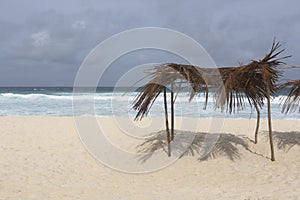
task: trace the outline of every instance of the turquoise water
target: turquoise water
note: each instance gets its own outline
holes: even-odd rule
[[[74,116],[73,107],[73,88],[69,87],[23,87],[19,88],[3,87],[0,90],[0,116]],[[116,89],[108,87],[97,88],[96,93],[88,93],[84,92],[75,94],[76,98],[85,99],[92,99],[95,109],[91,111],[81,110],[80,115],[113,116],[120,116],[125,117],[127,116],[134,117],[136,113],[132,108],[132,101],[139,93],[131,91],[127,88],[120,88]],[[213,104],[214,100],[212,95],[209,96],[209,102],[207,107],[204,111],[203,107],[204,97],[200,95],[191,102],[188,102],[188,93],[182,92],[177,96],[175,107],[175,115],[185,117],[198,117],[202,118],[215,117],[253,118],[255,118],[256,114],[255,110],[251,108],[247,102],[245,102],[245,108],[242,110],[231,114],[215,109]],[[285,91],[272,99],[272,117],[275,119],[300,119],[300,113],[294,112],[286,115],[281,113],[280,103],[288,91]],[[154,104],[149,114],[150,117],[164,117],[163,104],[163,99],[161,94]],[[263,107],[261,117],[266,118],[266,107]]]

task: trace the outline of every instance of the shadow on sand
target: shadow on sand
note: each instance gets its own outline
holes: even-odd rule
[[[254,153],[249,148],[248,142],[251,142],[249,138],[245,137],[241,137],[231,134],[224,133],[218,134],[214,134],[202,132],[175,131],[174,143],[171,144],[171,149],[172,155],[179,157],[186,155],[199,156],[199,161],[203,161],[207,160],[211,158],[216,158],[220,156],[224,156],[228,158],[233,161],[240,158],[240,153],[237,147],[239,145],[249,152]],[[139,159],[141,162],[145,162],[153,156],[155,152],[162,150],[166,152],[167,157],[167,142],[166,135],[165,131],[160,131],[149,138],[143,143],[137,146],[138,153],[140,153]],[[209,143],[211,139],[212,143],[211,148],[204,150],[207,151],[203,153],[203,149],[205,149],[205,144]],[[187,134],[192,135],[192,137],[186,137]]]
[[[174,141],[175,140],[177,141],[172,144],[171,149],[172,155],[179,157],[179,158],[186,155],[199,156],[198,160],[203,161],[216,158],[222,156],[224,156],[233,161],[240,158],[241,155],[238,148],[238,144],[247,151],[251,153],[256,155],[266,157],[262,155],[253,151],[249,148],[249,144],[253,144],[253,141],[247,137],[238,136],[231,134],[227,133],[215,134],[200,132],[178,131],[178,129],[175,133]],[[138,158],[141,162],[145,162],[153,156],[156,152],[161,150],[165,151],[167,157],[167,142],[166,135],[165,131],[159,131],[158,133],[152,134],[153,136],[148,138],[145,142],[137,146],[137,150],[140,155]],[[295,131],[291,132],[281,132],[273,131],[273,138],[277,145],[278,149],[281,149],[287,152],[296,145],[300,145],[300,132]],[[207,142],[207,138],[213,139],[214,143],[215,142],[204,156],[200,156]],[[261,133],[268,135],[267,134],[269,133],[265,131]],[[193,136],[186,137],[188,134]]]
[[[300,132],[296,131],[288,132],[279,132],[273,131],[273,136],[274,140],[277,144],[278,149],[281,149],[287,152],[293,147],[296,145],[300,146]]]

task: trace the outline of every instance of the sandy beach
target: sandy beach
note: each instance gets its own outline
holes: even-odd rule
[[[121,172],[104,165],[92,156],[82,144],[78,136],[73,117],[0,117],[1,136],[0,145],[0,199],[113,199],[248,199],[298,199],[300,194],[300,125],[299,120],[273,120],[274,139],[276,158],[276,162],[271,162],[267,130],[267,120],[263,119],[261,125],[258,144],[253,143],[255,124],[255,119],[225,119],[222,129],[221,144],[230,144],[235,154],[234,160],[230,158],[226,152],[221,152],[205,160],[199,160],[197,155],[186,155],[179,159],[175,163],[156,171],[149,173],[134,174]],[[108,137],[113,142],[121,141],[118,146],[135,151],[133,143],[129,145],[119,131],[115,128],[116,119],[110,118],[98,118]],[[138,126],[147,132],[163,130],[163,119],[146,119],[141,122],[137,122]],[[200,119],[200,125],[197,129],[189,130],[192,126],[186,125],[174,128],[187,131],[206,132],[212,128],[211,119]],[[143,143],[139,139],[136,144]],[[117,122],[123,122],[120,118]],[[191,123],[196,119],[190,119]],[[136,130],[127,130],[131,132]]]

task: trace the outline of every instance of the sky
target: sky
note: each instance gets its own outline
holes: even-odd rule
[[[287,65],[300,65],[300,14],[299,10],[300,4],[299,0],[255,0],[251,1],[235,0],[220,1],[214,0],[209,1],[193,0],[182,1],[176,0],[118,0],[53,0],[49,1],[33,0],[22,1],[18,0],[0,0],[0,86],[72,86],[79,68],[85,58],[99,43],[113,35],[132,28],[153,27],[160,27],[167,28],[182,32],[194,39],[204,47],[218,66],[236,66],[247,63],[254,59],[260,59],[269,51],[274,37],[281,42],[286,50],[285,55],[293,55],[285,61]],[[120,76],[133,67],[141,64],[157,62],[181,62],[178,58],[159,52],[145,51],[131,54],[115,62],[105,74],[105,78],[101,82],[102,86],[113,86]],[[282,80],[293,79],[300,79],[300,69],[285,70]]]

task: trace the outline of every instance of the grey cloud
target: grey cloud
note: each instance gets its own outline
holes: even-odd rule
[[[138,0],[122,1],[98,1],[94,0],[60,1],[48,1],[41,4],[40,1],[30,0],[22,3],[22,9],[18,9],[19,1],[12,0],[0,7],[0,53],[0,84],[6,84],[7,77],[18,77],[17,82],[21,84],[31,84],[30,79],[22,80],[22,74],[28,74],[27,70],[31,70],[35,77],[42,77],[33,84],[53,84],[58,82],[71,85],[80,64],[88,53],[100,42],[114,34],[132,28],[147,26],[154,26],[170,28],[180,31],[192,37],[205,47],[215,61],[218,66],[230,66],[237,65],[241,62],[246,63],[251,59],[260,59],[269,49],[275,35],[284,44],[288,55],[292,54],[294,56],[286,61],[288,65],[296,65],[300,63],[300,51],[299,47],[300,21],[299,4],[297,0],[281,1],[277,0],[257,1],[239,1],[235,0],[223,1],[214,0],[210,1],[169,1],[142,1]],[[46,32],[49,37],[47,42],[35,45],[31,35]],[[135,62],[133,57],[124,60],[124,69],[130,69],[130,65],[141,64],[138,57]],[[107,73],[108,77],[113,75],[115,80],[124,70],[118,70],[118,66]],[[59,78],[55,81],[55,75],[58,70],[63,78]],[[287,77],[295,77],[295,73],[286,73]],[[168,57],[171,63],[173,57]],[[7,68],[11,68],[8,74]],[[108,84],[111,79],[107,78]],[[300,75],[298,71],[296,76]]]
[[[167,18],[165,25],[174,28],[178,27],[182,31],[187,33],[193,37],[203,45],[207,49],[218,64],[222,66],[227,65],[236,65],[240,62],[248,62],[250,59],[259,58],[265,54],[269,50],[273,37],[277,37],[280,41],[285,42],[288,48],[289,43],[293,38],[298,37],[295,33],[295,29],[299,31],[299,13],[296,5],[299,4],[295,1],[227,1],[223,3],[219,1],[210,1],[208,4],[200,3],[196,6],[183,2],[178,2],[172,5],[175,8],[166,13]],[[160,10],[166,10],[170,6],[166,3]],[[292,53],[298,55],[299,49]]]
[[[137,24],[135,20],[132,16],[125,17],[120,21],[116,14],[115,16],[109,11],[101,12],[93,9],[89,9],[81,13],[74,13],[74,15],[65,15],[52,11],[47,11],[35,14],[29,17],[26,21],[26,26],[22,25],[18,27],[19,31],[25,34],[10,44],[4,54],[7,54],[8,59],[22,59],[43,60],[51,62],[68,63],[73,60],[73,64],[77,64],[80,58],[75,57],[83,51],[91,50],[95,45],[113,34],[126,29],[125,27],[121,28],[118,24],[122,24],[133,27]],[[33,44],[32,35],[37,34],[45,31],[49,36],[49,43],[38,47]],[[74,27],[74,23],[79,21],[85,23],[85,26],[80,29]],[[31,32],[26,31],[31,29]]]

